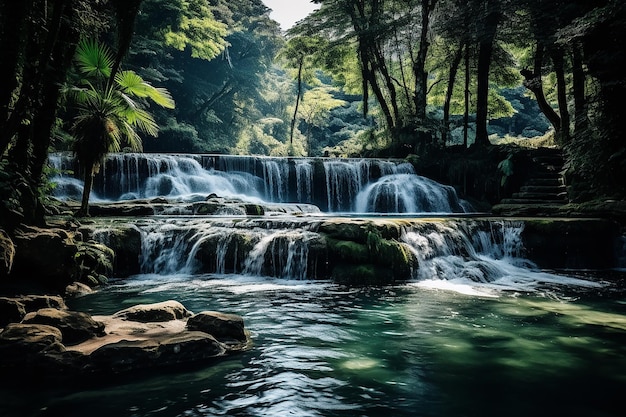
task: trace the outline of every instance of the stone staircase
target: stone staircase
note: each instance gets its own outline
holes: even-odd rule
[[[518,192],[513,193],[511,197],[502,199],[499,205],[494,206],[494,212],[500,214],[520,215],[547,214],[556,212],[562,206],[569,202],[567,191],[562,173],[565,161],[561,149],[544,149],[534,150],[529,156],[530,160],[529,169]]]

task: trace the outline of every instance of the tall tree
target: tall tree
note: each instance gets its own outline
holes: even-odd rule
[[[81,30],[98,30],[106,19],[102,15],[104,4],[93,5],[83,0],[60,0],[55,2],[25,1],[17,5],[7,2],[3,3],[0,15],[5,24],[0,34],[0,45],[6,46],[8,53],[3,57],[2,70],[6,72],[7,84],[0,90],[2,105],[0,124],[0,158],[9,161],[5,168],[15,185],[7,191],[10,195],[3,195],[1,207],[3,221],[14,222],[43,223],[43,210],[38,191],[55,121],[61,85],[65,78]],[[6,210],[8,201],[19,201],[19,207]]]
[[[480,6],[481,14],[479,15],[478,34],[477,33],[478,45],[477,82],[476,105],[476,136],[475,143],[480,146],[485,146],[490,144],[488,137],[487,127],[488,111],[489,87],[489,75],[494,47],[494,43],[499,23],[502,16],[500,4],[500,0],[480,0]]]

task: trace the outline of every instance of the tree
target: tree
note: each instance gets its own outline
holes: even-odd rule
[[[289,39],[281,51],[279,52],[278,59],[284,62],[284,65],[289,68],[295,69],[296,89],[296,98],[293,115],[290,126],[290,143],[293,144],[293,139],[299,108],[300,102],[304,93],[303,83],[310,83],[315,79],[316,61],[316,54],[320,51],[324,51],[326,42],[322,39],[318,37],[299,36]]]
[[[141,139],[138,133],[145,133],[153,136],[157,135],[158,127],[151,114],[144,108],[139,100],[146,98],[163,107],[173,109],[174,103],[166,89],[153,87],[132,71],[120,71],[116,74],[111,74],[115,61],[114,55],[103,45],[94,41],[84,40],[79,44],[76,54],[76,60],[79,74],[83,77],[78,86],[70,90],[76,104],[76,113],[72,130],[75,137],[74,151],[84,176],[84,187],[81,205],[78,215],[89,216],[89,201],[94,175],[98,172],[100,164],[109,152],[120,152],[124,144],[134,151],[141,151]],[[115,81],[109,84],[111,78]]]
[[[32,223],[44,223],[44,212],[40,197],[39,188],[55,124],[61,85],[64,81],[81,31],[99,31],[106,19],[103,5],[81,0],[62,0],[51,2],[37,2],[27,0],[23,2],[3,2],[0,6],[0,17],[2,28],[0,32],[0,43],[3,53],[0,68],[5,79],[0,89],[0,159],[6,162],[3,169],[10,179],[11,186],[6,188],[0,199],[1,222],[11,227],[18,222]],[[18,201],[13,206],[6,205],[11,201]]]
[[[494,43],[499,22],[501,18],[500,0],[481,0],[480,6],[483,11],[479,17],[478,36],[477,88],[476,101],[476,136],[475,143],[479,146],[485,146],[490,144],[488,137],[487,127],[488,111],[489,87],[489,74],[494,48]]]

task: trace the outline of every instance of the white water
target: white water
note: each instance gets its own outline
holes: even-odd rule
[[[417,175],[410,164],[397,161],[370,159],[337,159],[277,158],[261,157],[153,154],[131,154],[111,154],[95,179],[92,197],[93,201],[113,201],[163,197],[173,201],[189,202],[201,200],[212,194],[222,197],[238,199],[251,202],[316,204],[322,211],[347,213],[362,212],[405,213],[456,213],[468,211],[467,204],[461,204],[453,188]],[[53,180],[59,184],[55,195],[60,198],[79,200],[82,189],[82,182],[63,173]],[[73,162],[69,155],[51,154],[50,164],[61,171],[71,168]]]
[[[162,275],[215,273],[222,274],[241,274],[253,277],[262,276],[296,280],[333,278],[322,271],[310,270],[311,266],[320,265],[320,256],[327,256],[331,265],[336,255],[319,250],[319,246],[324,244],[323,236],[316,232],[319,222],[312,220],[286,220],[274,222],[229,219],[211,220],[191,218],[144,222],[138,225],[142,239],[141,273]],[[416,222],[404,229],[400,241],[410,252],[417,263],[411,276],[397,278],[425,288],[450,290],[462,293],[495,296],[502,291],[531,292],[561,286],[600,287],[598,283],[540,271],[533,263],[524,258],[521,234],[524,223],[508,221],[450,221]],[[106,233],[102,231],[95,234],[95,238],[106,243]],[[312,255],[311,247],[318,247]]]

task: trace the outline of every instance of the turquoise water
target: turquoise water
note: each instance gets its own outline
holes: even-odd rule
[[[193,311],[216,310],[242,315],[255,343],[252,350],[224,359],[211,366],[124,377],[114,383],[101,382],[88,387],[58,387],[33,390],[3,388],[0,394],[0,416],[10,416],[418,416],[622,416],[626,405],[622,397],[626,389],[626,303],[621,292],[614,292],[609,286],[601,289],[545,288],[529,294],[505,290],[484,296],[430,288],[414,283],[395,287],[350,289],[327,282],[294,281],[242,276],[169,276],[143,275],[115,283],[99,293],[74,300],[71,307],[94,314],[110,314],[129,305],[175,299]]]

